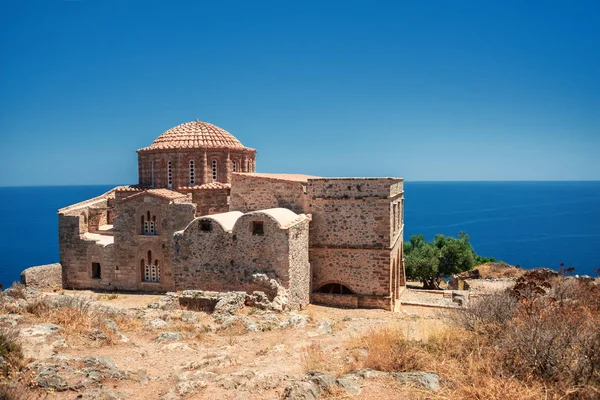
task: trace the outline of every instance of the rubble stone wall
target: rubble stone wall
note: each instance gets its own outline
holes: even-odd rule
[[[254,291],[264,291],[271,299],[276,295],[275,291],[252,281],[252,274],[262,273],[275,280],[289,292],[289,306],[294,307],[302,307],[309,302],[310,267],[307,254],[308,218],[304,215],[290,227],[280,227],[278,222],[265,213],[256,212],[241,216],[236,222],[231,232],[226,232],[219,223],[209,217],[196,218],[183,232],[178,232],[174,237],[173,271],[176,290],[198,289],[222,292],[227,291],[243,291],[250,294]],[[264,234],[253,234],[252,225],[253,221],[263,221]],[[202,231],[202,222],[211,222],[211,231]]]
[[[240,211],[244,213],[257,210],[281,207],[289,209],[299,214],[307,212],[307,197],[305,193],[306,187],[306,183],[266,177],[255,176],[251,176],[240,174],[233,174],[230,204],[230,211]]]
[[[196,205],[198,215],[207,215],[219,213],[223,213],[229,211],[229,204],[228,204],[230,189],[209,189],[197,190],[192,192],[192,200]]]

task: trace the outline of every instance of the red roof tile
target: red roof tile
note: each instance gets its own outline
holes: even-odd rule
[[[143,151],[158,149],[199,148],[224,148],[245,149],[246,147],[236,138],[228,132],[221,128],[209,123],[196,120],[176,126],[168,130],[156,138],[150,146],[138,150]]]

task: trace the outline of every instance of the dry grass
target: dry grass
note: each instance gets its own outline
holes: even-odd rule
[[[300,354],[300,359],[305,373],[312,371],[324,371],[328,370],[327,360],[320,344],[316,343],[311,343],[311,344],[302,348]]]
[[[350,347],[367,349],[369,354],[360,361],[360,367],[388,371],[419,371],[434,372],[442,378],[442,391],[430,397],[458,399],[600,399],[600,287],[582,280],[566,279],[535,272],[527,272],[510,293],[498,294],[474,303],[454,320],[460,326],[448,328],[421,341],[410,340],[400,327],[394,326],[372,331],[350,343]]]
[[[41,299],[30,304],[26,307],[26,311],[42,321],[56,324],[63,328],[67,338],[72,339],[76,337],[86,337],[96,330],[102,332],[102,344],[112,345],[118,343],[121,338],[119,334],[109,327],[106,320],[110,319],[114,321],[117,326],[118,330],[129,331],[136,331],[141,325],[141,321],[134,318],[119,314],[111,313],[93,306],[93,301],[83,297],[74,297],[66,296],[58,306],[53,306],[45,299]]]
[[[490,276],[494,278],[517,278],[523,275],[526,271],[526,270],[506,264],[495,262],[491,262],[476,266],[475,269],[479,269],[480,275],[484,278]]]

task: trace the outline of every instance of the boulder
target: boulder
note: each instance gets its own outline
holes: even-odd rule
[[[288,319],[285,321],[280,323],[280,328],[287,328],[291,327],[300,328],[304,327],[307,324],[308,320],[306,316],[304,315],[294,313],[290,313]]]
[[[329,373],[317,371],[312,371],[307,373],[305,380],[312,383],[318,387],[320,391],[327,390],[327,389],[336,385],[336,377]]]
[[[304,382],[294,382],[289,385],[285,388],[283,398],[291,400],[315,400],[319,397],[319,392],[318,387],[314,384],[310,382]]]
[[[351,377],[344,376],[337,379],[336,383],[337,383],[339,387],[340,387],[346,391],[354,395],[358,395],[361,391],[360,386],[356,380]]]
[[[182,333],[178,332],[164,332],[160,334],[159,334],[156,339],[159,342],[164,342],[181,340],[185,337]]]
[[[24,270],[21,274],[20,279],[22,284],[31,289],[36,289],[42,291],[57,291],[62,289],[62,267],[60,263],[51,264],[31,267]]]
[[[440,379],[438,375],[432,373],[422,372],[396,372],[390,374],[400,381],[405,382],[414,383],[419,385],[429,390],[434,391],[439,391],[439,381]]]
[[[331,323],[329,321],[325,320],[321,320],[316,323],[317,328],[317,332],[323,334],[330,334],[333,332],[333,328]]]

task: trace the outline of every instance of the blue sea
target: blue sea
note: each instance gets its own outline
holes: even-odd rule
[[[563,263],[576,268],[576,273],[593,275],[595,268],[600,268],[600,182],[406,182],[405,187],[405,241],[413,234],[423,233],[429,241],[437,233],[456,236],[460,230],[467,232],[477,253],[527,268],[548,267],[556,269]],[[0,204],[4,220],[0,234],[0,281],[5,287],[18,280],[21,271],[29,266],[58,262],[57,209],[102,194],[116,185],[106,186],[14,187],[0,187]]]

